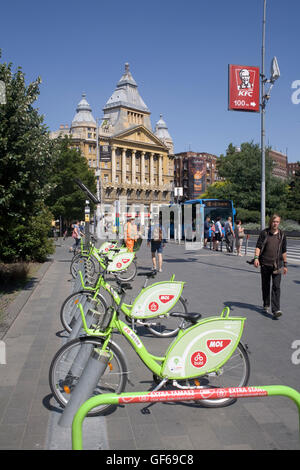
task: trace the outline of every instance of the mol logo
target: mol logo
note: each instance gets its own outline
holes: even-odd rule
[[[159,299],[162,303],[166,303],[173,299],[174,297],[174,295],[159,295]]]
[[[122,262],[125,264],[129,262],[131,260],[129,259],[122,259]]]
[[[227,339],[223,340],[208,340],[207,342],[207,346],[209,350],[215,354],[220,352],[230,345],[231,341],[230,339]]]

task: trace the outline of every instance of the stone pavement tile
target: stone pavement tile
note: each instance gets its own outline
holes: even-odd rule
[[[185,435],[180,436],[180,435],[176,436],[172,435],[171,436],[163,435],[161,438],[161,449],[168,450],[193,450],[194,448],[189,436]]]
[[[169,419],[161,419],[157,418],[156,420],[156,424],[159,431],[162,436],[183,436],[187,435],[187,427],[185,424],[185,422],[179,421],[177,416],[171,417],[170,415]]]
[[[161,436],[155,424],[133,424],[132,428],[135,440],[137,445],[137,449],[156,449],[161,448]]]
[[[1,424],[1,420],[4,414],[11,396],[14,389],[14,387],[10,386],[1,386],[0,389],[0,422]]]
[[[279,423],[280,421],[280,417],[274,413],[273,412],[269,406],[261,402],[257,401],[255,402],[250,403],[245,403],[244,406],[247,410],[254,418],[259,424],[274,423]]]
[[[109,450],[136,450],[136,444],[134,440],[129,440],[123,439],[125,440],[120,440],[110,439],[109,444]]]
[[[186,425],[188,433],[189,438],[192,444],[194,449],[209,450],[215,450],[222,449],[222,446],[216,434],[210,425],[209,421],[202,422],[198,424],[194,423],[187,422]]]
[[[26,424],[16,425],[11,425],[0,425],[0,448],[1,450],[6,449],[20,449],[21,444]]]
[[[299,436],[299,432],[293,432],[287,428],[281,423],[267,423],[262,426],[264,431],[272,443],[272,447],[276,449],[283,450],[300,450]]]
[[[12,406],[8,406],[2,420],[1,421],[1,426],[10,425],[21,425],[26,424],[30,408],[30,404],[25,405],[24,402],[23,403],[15,404],[10,405]],[[18,406],[15,405],[20,405]]]
[[[281,422],[290,430],[296,433],[299,432],[299,415],[297,412],[296,407],[293,411],[291,408],[283,407],[277,407],[275,411],[276,415],[280,417]]]
[[[116,418],[112,421],[107,421],[107,433],[109,441],[110,441],[110,439],[121,441],[122,440],[132,440],[134,439],[133,430],[131,426],[131,424],[128,418]]]

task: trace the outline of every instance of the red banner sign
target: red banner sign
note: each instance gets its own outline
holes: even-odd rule
[[[260,112],[260,96],[259,92],[260,76],[259,67],[236,65],[229,64],[229,100],[228,109],[232,110],[256,112]]]

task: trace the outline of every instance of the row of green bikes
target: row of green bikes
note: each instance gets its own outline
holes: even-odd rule
[[[121,334],[131,346],[132,354],[136,354],[148,370],[152,382],[151,391],[167,390],[220,389],[219,398],[210,398],[208,393],[206,398],[198,402],[199,406],[212,407],[223,407],[233,403],[235,398],[223,397],[221,389],[230,387],[245,387],[249,381],[250,367],[247,349],[241,342],[245,319],[241,317],[231,317],[229,307],[225,307],[219,315],[213,316],[188,311],[187,302],[183,295],[185,282],[176,280],[173,274],[170,279],[156,282],[157,272],[137,265],[137,252],[130,252],[116,241],[106,241],[97,249],[94,243],[90,243],[88,249],[81,248],[80,252],[73,257],[71,264],[71,274],[78,282],[78,289],[67,297],[62,306],[60,313],[61,322],[69,337],[55,355],[51,363],[49,374],[50,387],[56,401],[64,408],[68,402],[84,370],[89,357],[94,351],[103,352],[109,357],[105,371],[101,376],[91,396],[106,393],[121,393],[125,391],[130,372],[129,359],[118,342]],[[154,355],[144,344],[141,337],[145,330],[150,337],[171,338],[164,355]],[[129,303],[124,302],[128,292],[133,288],[138,276],[144,276],[144,283],[138,295]],[[111,411],[114,405],[102,404],[90,412],[89,416],[105,414]],[[71,335],[79,321],[81,326],[79,334],[75,338]],[[92,278],[95,282],[86,282]]]

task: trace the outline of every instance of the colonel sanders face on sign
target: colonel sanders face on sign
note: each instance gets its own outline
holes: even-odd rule
[[[245,69],[241,69],[239,73],[239,74],[241,81],[240,85],[238,85],[238,89],[247,89],[252,88],[252,86],[250,82],[250,74],[249,70]]]

